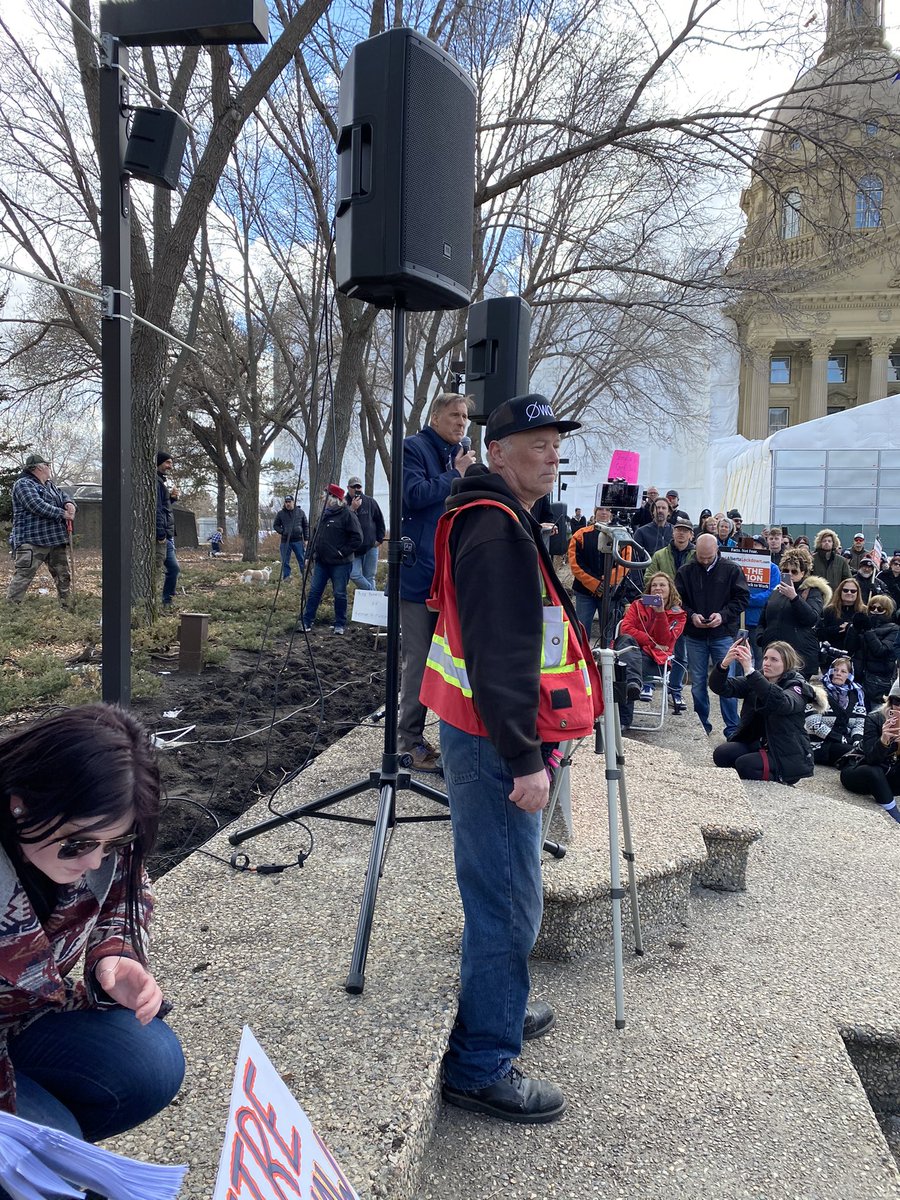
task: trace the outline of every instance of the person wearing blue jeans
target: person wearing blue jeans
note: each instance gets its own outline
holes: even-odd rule
[[[354,556],[353,564],[349,580],[362,590],[376,590],[376,573],[379,555],[379,547],[376,545]]]
[[[424,670],[419,699],[440,718],[441,744],[453,834],[456,874],[464,913],[458,1013],[444,1060],[442,1096],[448,1104],[503,1120],[536,1124],[557,1120],[566,1110],[565,1096],[556,1084],[528,1077],[514,1064],[524,1041],[550,1032],[556,1017],[547,1002],[529,1003],[529,961],[542,915],[541,813],[551,794],[548,767],[559,742],[592,733],[599,705],[600,683],[588,644],[569,597],[556,574],[532,506],[552,488],[559,461],[560,433],[579,425],[557,420],[547,399],[532,394],[502,403],[489,416],[484,439],[489,467],[469,471],[452,490],[434,537],[433,611],[436,623]]]
[[[306,546],[309,536],[309,526],[307,517],[302,507],[296,504],[293,495],[284,497],[282,509],[277,513],[273,523],[273,528],[280,536],[280,554],[282,565],[282,580],[291,578],[291,554],[296,558],[299,574],[302,580],[305,560]]]
[[[361,590],[376,590],[376,574],[380,547],[386,535],[385,521],[379,505],[373,498],[363,493],[363,485],[359,476],[350,476],[347,489],[348,505],[359,522],[363,536],[362,547],[355,553],[350,579]]]
[[[157,453],[156,540],[155,549],[155,557],[157,572],[164,570],[164,577],[162,593],[162,603],[164,607],[171,607],[180,570],[175,550],[175,521],[172,502],[180,497],[177,487],[170,487],[166,475],[173,467],[172,455],[167,451],[162,450]]]
[[[749,606],[750,592],[743,570],[734,563],[721,557],[715,535],[704,534],[697,538],[695,557],[680,568],[676,575],[675,586],[681,596],[687,619],[683,636],[691,678],[691,687],[694,709],[706,732],[711,733],[708,681],[710,670],[723,659],[737,635],[742,614]],[[733,698],[720,697],[720,705],[726,738],[731,736],[739,725],[737,701]]]
[[[333,593],[335,619],[334,634],[344,634],[347,620],[347,587],[351,572],[354,555],[362,543],[362,532],[359,522],[344,500],[345,491],[336,484],[329,484],[324,493],[322,511],[310,541],[309,552],[314,560],[310,588],[302,618],[302,625],[307,632],[312,629],[316,614],[327,584],[331,582]]]

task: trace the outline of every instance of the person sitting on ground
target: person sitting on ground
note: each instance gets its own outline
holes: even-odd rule
[[[858,569],[854,571],[853,576],[859,584],[862,601],[867,606],[872,595],[877,593],[879,589],[875,581],[875,565],[873,559],[867,556],[861,560]]]
[[[889,690],[897,669],[899,631],[892,619],[894,612],[893,601],[887,595],[875,595],[870,600],[866,610],[854,615],[847,638],[847,648],[853,659],[854,673],[862,687],[870,710],[880,704]]]
[[[825,528],[816,533],[814,547],[812,573],[824,579],[834,591],[842,580],[850,577],[852,573],[848,561],[842,557],[840,540],[834,530]]]
[[[632,646],[632,653],[624,655],[630,683],[641,681],[639,700],[653,701],[654,683],[661,675],[661,668],[673,657],[676,643],[684,630],[686,615],[681,605],[681,599],[670,576],[660,570],[650,578],[644,595],[632,602],[626,610],[619,628],[616,650],[624,650]],[[684,673],[679,663],[671,661],[669,684],[672,695],[674,711],[679,714],[686,710],[681,691]],[[631,726],[633,715],[633,701],[620,705],[620,718],[623,729]],[[641,651],[639,656],[633,651],[635,646]]]
[[[895,551],[888,561],[888,565],[876,576],[877,593],[888,595],[894,601],[895,611],[894,621],[900,621],[900,552]]]
[[[861,747],[861,757],[843,767],[840,776],[842,786],[854,794],[871,796],[894,820],[900,823],[900,815],[895,798],[900,792],[900,681],[894,681],[884,705],[868,713],[865,721]]]
[[[130,714],[114,706],[93,704],[41,718],[0,740],[0,899],[4,920],[0,951],[0,1109],[93,1143],[140,1125],[171,1102],[182,1082],[185,1061],[177,1038],[161,1018],[168,1006],[147,965],[147,933],[153,902],[144,864],[155,839],[160,810],[160,771],[146,731]],[[72,973],[83,958],[82,979]]]
[[[734,522],[728,516],[722,516],[717,519],[716,533],[719,550],[730,550],[735,549],[737,544],[733,536],[734,526]]]
[[[781,568],[781,581],[768,600],[759,618],[757,638],[757,646],[763,649],[772,641],[785,641],[796,650],[802,661],[801,672],[807,680],[819,669],[819,642],[817,630],[825,606],[832,598],[831,590],[825,581],[809,573],[813,560],[805,547],[794,547],[782,555]]]
[[[805,729],[805,715],[808,704],[824,708],[827,702],[822,689],[809,684],[800,673],[800,657],[787,642],[775,641],[765,647],[761,672],[754,669],[751,651],[745,640],[736,640],[722,661],[710,673],[709,686],[718,696],[744,699],[739,727],[727,741],[716,747],[712,758],[716,766],[734,768],[742,779],[777,782],[790,785],[814,773],[813,749]],[[735,661],[744,669],[744,677],[729,677],[728,667]]]
[[[853,749],[861,739],[867,710],[863,690],[854,680],[851,660],[844,655],[835,659],[823,676],[822,682],[828,701],[828,706],[823,712],[814,707],[808,708],[805,725],[813,746],[813,754],[816,765],[834,766],[848,751]]]

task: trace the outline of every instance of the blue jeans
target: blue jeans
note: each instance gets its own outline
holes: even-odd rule
[[[305,560],[305,549],[302,541],[292,541],[280,543],[280,553],[282,565],[282,579],[288,579],[291,575],[291,553],[296,558],[299,573],[302,577]]]
[[[157,569],[164,568],[164,578],[162,594],[162,603],[165,607],[171,604],[175,593],[177,579],[180,572],[180,566],[177,559],[173,539],[168,538],[164,541],[156,540],[156,559]]]
[[[351,563],[335,564],[326,564],[316,560],[313,567],[310,589],[303,615],[303,623],[308,626],[313,624],[320,603],[328,582],[332,583],[336,628],[345,628],[347,618],[347,588],[351,570]]]
[[[574,596],[575,611],[580,622],[585,626],[589,639],[592,639],[592,625],[595,613],[599,623],[602,613],[602,595],[587,596],[576,592]],[[612,629],[608,629],[606,633],[600,631],[601,642],[604,646],[608,644],[612,634]],[[613,625],[612,618],[614,611],[614,607],[611,603],[608,625]]]
[[[376,574],[379,552],[379,547],[376,545],[354,556],[350,579],[360,590],[376,590]]]
[[[691,674],[691,690],[695,712],[706,730],[710,731],[709,715],[710,707],[708,687],[708,676],[712,667],[722,661],[733,642],[732,637],[700,638],[685,635],[689,669]],[[720,706],[724,727],[725,736],[729,737],[737,730],[739,722],[737,699],[720,697]]]
[[[500,757],[488,739],[465,733],[442,719],[440,737],[453,834],[456,876],[465,916],[461,950],[459,1009],[444,1061],[444,1080],[454,1088],[473,1092],[505,1076],[522,1047],[522,1033],[530,985],[528,960],[541,924],[543,897],[540,863],[541,813],[527,813],[513,805],[508,798],[514,784],[508,763]]]
[[[181,1087],[185,1066],[179,1039],[164,1021],[155,1019],[144,1027],[129,1009],[114,1009],[49,1012],[9,1040],[9,1054],[17,1077],[17,1116],[95,1142],[134,1128],[167,1106]]]

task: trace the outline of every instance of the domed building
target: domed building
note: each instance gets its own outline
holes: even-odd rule
[[[728,274],[732,283],[748,289],[728,313],[737,324],[741,353],[738,432],[751,439],[900,392],[900,61],[885,44],[883,0],[828,0],[825,45],[816,65],[802,73],[766,128],[754,165],[753,180],[740,199],[748,224]]]

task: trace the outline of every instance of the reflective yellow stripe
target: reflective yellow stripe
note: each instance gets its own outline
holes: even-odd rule
[[[450,651],[449,646],[445,638],[435,634],[432,640],[426,662],[426,667],[430,667],[449,684],[457,688],[468,698],[472,698],[472,692],[464,660],[453,656]]]

